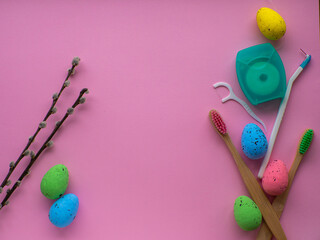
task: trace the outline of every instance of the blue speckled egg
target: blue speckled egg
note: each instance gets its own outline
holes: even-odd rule
[[[76,216],[78,209],[79,205],[79,201],[77,196],[73,194],[66,194],[57,200],[51,207],[49,213],[49,218],[51,222],[51,223],[58,227],[62,228],[67,226],[72,223],[72,222]]]
[[[259,159],[265,156],[266,152],[267,152],[268,144],[266,137],[262,130],[255,124],[254,123],[250,123],[245,126],[242,133],[241,139],[241,143],[242,149],[244,153],[248,158],[253,159]]]

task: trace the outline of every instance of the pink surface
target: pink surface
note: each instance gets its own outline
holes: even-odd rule
[[[215,108],[222,114],[236,147],[240,150],[240,138],[243,127],[254,120],[235,102],[223,104],[219,101],[228,92],[224,89],[213,90],[212,83],[224,80],[233,86],[237,95],[244,98],[236,79],[235,60],[237,51],[256,44],[267,42],[256,26],[255,15],[259,7],[271,6],[283,16],[287,24],[287,33],[281,41],[273,43],[284,62],[287,77],[291,76],[303,59],[299,47],[312,55],[312,61],[294,85],[272,157],[283,160],[290,167],[300,138],[305,128],[313,128],[315,132],[314,142],[297,173],[281,222],[289,240],[320,239],[319,143],[320,93],[318,0],[241,1],[177,0],[145,1],[141,0],[111,1],[1,1],[0,6],[1,51],[0,60],[1,92],[0,97],[2,113],[1,124],[1,179],[6,173],[9,162],[15,160],[51,103],[52,94],[58,91],[74,56],[80,56],[82,60],[69,88],[65,91],[58,105],[58,113],[51,118],[48,128],[39,137],[34,149],[40,147],[40,142],[75,99],[82,87],[91,89],[86,104],[79,107],[54,138],[55,146],[43,154],[22,186],[12,197],[9,205],[0,212],[1,239],[54,239],[171,240],[254,239],[258,231],[244,232],[236,224],[233,217],[233,202],[239,195],[248,195],[230,155],[222,141],[212,128],[208,118],[209,109]],[[55,228],[48,220],[48,212],[53,201],[44,198],[40,191],[41,178],[49,168],[59,163],[65,164],[70,170],[70,184],[66,193],[75,193],[81,201],[78,216],[70,226],[64,229]],[[275,101],[252,108],[265,122],[270,134],[280,101]],[[245,159],[256,175],[261,162]],[[20,169],[27,163],[26,158]]]

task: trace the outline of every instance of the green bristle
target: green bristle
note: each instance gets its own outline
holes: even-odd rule
[[[311,129],[307,129],[309,130],[306,130],[304,136],[303,136],[301,141],[300,144],[299,150],[300,154],[305,154],[309,147],[311,143],[314,133],[315,132]]]

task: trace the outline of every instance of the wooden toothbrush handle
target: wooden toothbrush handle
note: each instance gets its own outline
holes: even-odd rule
[[[298,152],[300,151],[298,151],[289,172],[288,181],[288,186],[286,190],[280,195],[275,198],[272,204],[272,206],[274,209],[278,217],[280,218],[284,209],[285,204],[292,184],[295,174],[303,157],[304,156]],[[271,240],[272,236],[273,236],[270,230],[265,222],[264,221],[257,236],[256,240]]]
[[[241,157],[237,150],[233,144],[228,134],[224,134],[223,138],[231,153],[235,161],[244,183],[252,198],[259,208],[265,221],[273,234],[277,240],[285,240],[287,239],[284,232],[282,228],[278,217],[276,213],[272,207],[271,204],[265,195],[259,184],[254,176],[251,171],[244,162]]]

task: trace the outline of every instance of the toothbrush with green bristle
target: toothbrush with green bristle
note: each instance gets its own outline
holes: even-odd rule
[[[272,204],[272,206],[277,214],[279,218],[280,218],[284,208],[288,195],[290,189],[295,175],[300,163],[308,149],[311,143],[313,138],[314,132],[312,129],[307,129],[304,133],[303,137],[301,138],[299,146],[296,155],[289,172],[288,180],[288,186],[286,190],[280,195],[275,198]],[[269,240],[271,239],[273,235],[270,230],[266,224],[264,222],[261,228],[256,239],[259,240]]]

